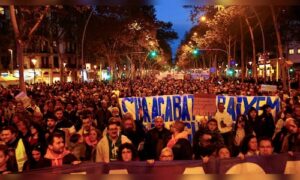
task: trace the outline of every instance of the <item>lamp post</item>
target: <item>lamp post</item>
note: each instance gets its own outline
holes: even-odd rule
[[[37,60],[33,58],[32,60],[31,58],[31,61],[34,67],[33,70],[34,68],[34,85],[35,83],[35,67]]]
[[[12,49],[8,49],[8,50],[10,53],[10,60],[11,70],[12,75],[13,73],[13,50]]]

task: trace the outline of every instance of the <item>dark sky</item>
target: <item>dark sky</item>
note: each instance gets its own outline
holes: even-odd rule
[[[189,30],[192,26],[192,22],[191,22],[189,17],[190,13],[190,9],[188,9],[184,8],[180,1],[176,0],[174,1],[160,1],[160,3],[156,5],[155,5],[157,17],[157,19],[169,22],[169,21],[173,23],[173,28],[178,34],[178,39],[173,41],[171,45],[172,49],[172,53],[173,57],[174,57],[176,53],[176,49],[177,49],[180,43],[180,42],[184,37],[185,32],[189,31]]]

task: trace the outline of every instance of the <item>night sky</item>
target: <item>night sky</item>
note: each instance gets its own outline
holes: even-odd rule
[[[174,1],[160,1],[159,4],[155,5],[157,17],[157,19],[169,22],[169,21],[173,23],[173,28],[178,34],[178,39],[171,42],[172,52],[172,56],[175,57],[176,51],[176,50],[180,44],[180,42],[184,37],[185,32],[189,31],[189,30],[192,26],[192,22],[191,22],[189,17],[190,13],[190,9],[188,9],[184,8],[180,1],[176,0]]]

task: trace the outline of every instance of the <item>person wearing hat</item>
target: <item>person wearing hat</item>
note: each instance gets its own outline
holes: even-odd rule
[[[256,131],[256,135],[258,138],[263,137],[265,137],[272,138],[275,131],[275,124],[271,111],[272,110],[270,106],[271,105],[266,104],[261,107],[261,108],[263,111],[263,113],[258,117],[259,121],[258,121],[260,129],[260,131]]]

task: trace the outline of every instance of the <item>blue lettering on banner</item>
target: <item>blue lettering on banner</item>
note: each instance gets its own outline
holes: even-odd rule
[[[158,114],[158,108],[157,101],[156,97],[153,97],[152,110],[152,119],[154,119],[157,115],[158,117],[159,112]]]
[[[173,114],[174,120],[180,120],[181,118],[181,96],[173,96],[173,110],[174,116]]]
[[[148,109],[147,104],[146,98],[144,98],[146,97],[142,98],[142,103],[143,111],[144,117],[143,115],[144,122],[151,122],[151,118],[150,118]]]
[[[280,106],[280,99],[279,98],[275,99],[275,100],[273,103],[271,97],[267,97],[267,101],[266,104],[268,104],[273,110],[276,106],[276,112],[279,112],[280,108],[279,110]]]
[[[229,100],[227,108],[227,112],[232,115],[232,119],[235,120],[236,119],[235,108],[234,104],[235,106],[234,97],[230,97]]]
[[[160,105],[164,104],[164,98],[160,96],[159,98],[158,96],[158,113],[161,117],[162,116],[163,119],[165,119],[165,116],[162,112],[162,106]]]
[[[185,96],[183,98],[183,103],[181,120],[185,121],[186,120],[190,120],[189,110],[188,107],[188,103],[187,98],[189,97]]]
[[[166,107],[165,120],[166,122],[171,121],[173,121],[174,120],[172,116],[172,106],[171,108],[172,105],[170,96],[167,96],[167,102]]]
[[[252,101],[249,103],[248,104],[248,99],[246,95],[244,98],[243,96],[244,104],[244,109],[245,107],[244,114],[245,114],[249,111],[251,107],[253,107],[256,102],[257,98],[258,97],[253,97]]]
[[[194,100],[194,96],[189,94],[190,95],[171,95],[167,96],[139,97],[126,97],[119,100],[120,105],[123,113],[129,112],[135,115],[135,119],[139,119],[139,108],[142,108],[143,112],[143,119],[145,124],[151,123],[154,118],[159,115],[163,118],[165,122],[170,122],[176,120],[180,120],[185,121],[186,125],[194,134],[197,129],[198,125],[193,114],[190,114],[193,112]],[[280,108],[280,100],[278,97],[262,96],[235,96],[217,96],[217,100],[216,103],[223,102],[227,111],[232,117],[234,121],[238,115],[247,113],[251,107],[259,108],[264,102],[270,106],[275,114],[279,112]]]

